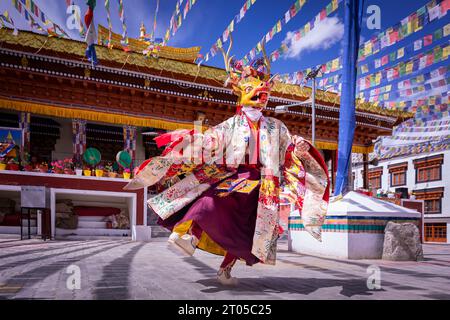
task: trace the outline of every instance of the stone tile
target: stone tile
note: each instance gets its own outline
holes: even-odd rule
[[[0,256],[7,257],[0,260],[0,299],[163,299],[370,299],[450,299],[447,289],[450,285],[449,265],[450,246],[436,245],[424,245],[425,261],[417,263],[370,260],[342,260],[301,255],[288,252],[286,242],[281,242],[277,266],[256,265],[250,268],[239,262],[232,273],[240,279],[240,285],[234,289],[220,286],[215,279],[216,269],[221,261],[220,257],[200,251],[188,259],[168,250],[164,239],[147,243],[124,241],[56,241],[41,243],[37,240],[7,242],[0,239]],[[367,288],[367,268],[370,264],[381,267],[381,290],[371,290]],[[81,273],[81,290],[68,290],[65,284],[68,278],[67,267],[72,264],[77,265]]]

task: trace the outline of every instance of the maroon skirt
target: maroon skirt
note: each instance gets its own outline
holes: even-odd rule
[[[231,193],[225,197],[219,197],[217,194],[216,184],[207,191],[189,205],[185,207],[165,220],[158,218],[158,224],[172,231],[177,224],[192,220],[200,228],[216,243],[229,253],[241,259],[244,259],[248,265],[252,265],[260,261],[251,253],[256,222],[259,191],[259,185],[248,194],[236,192]],[[250,180],[260,180],[260,172],[258,169],[245,166],[240,166],[238,172],[230,178],[246,178]]]

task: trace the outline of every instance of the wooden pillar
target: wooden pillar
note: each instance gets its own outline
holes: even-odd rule
[[[335,180],[337,164],[337,150],[331,150],[331,170],[332,168],[331,177],[331,187],[334,193],[335,184]]]
[[[20,157],[23,164],[27,164],[30,160],[30,124],[31,114],[26,112],[20,112],[19,118],[19,122],[20,128],[22,131],[23,137],[21,147],[21,153]]]
[[[363,189],[364,189],[368,190],[369,186],[369,180],[368,175],[369,171],[368,154],[363,153]]]
[[[75,163],[75,165],[81,168],[82,160],[82,156],[85,151],[86,147],[86,120],[72,119],[72,127],[73,149],[73,156]]]
[[[137,128],[134,126],[123,126],[124,142],[124,150],[128,152],[130,155],[132,159],[131,169],[133,169],[135,164],[136,140]]]

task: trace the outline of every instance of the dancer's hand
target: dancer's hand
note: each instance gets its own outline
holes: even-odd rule
[[[310,146],[306,140],[301,137],[297,136],[293,136],[292,139],[293,143],[295,146],[295,147],[294,151],[297,156],[300,157],[306,153],[309,152]]]

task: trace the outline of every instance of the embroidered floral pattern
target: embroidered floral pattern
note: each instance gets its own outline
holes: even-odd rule
[[[261,185],[259,194],[256,224],[253,242],[252,253],[261,261],[268,264],[275,264],[278,231],[280,192],[281,188],[289,193],[290,201],[294,201],[296,208],[302,211],[302,216],[305,226],[316,238],[320,238],[320,227],[325,217],[328,198],[324,198],[324,194],[327,189],[328,180],[326,170],[310,154],[302,155],[301,159],[294,154],[290,135],[285,125],[277,119],[261,117],[259,131],[259,159],[262,166],[261,171]],[[169,187],[156,196],[148,200],[148,203],[161,218],[165,219],[196,199],[214,184],[221,181],[234,174],[237,168],[243,161],[247,152],[251,132],[247,121],[244,115],[237,115],[208,130],[203,134],[198,134],[197,138],[202,138],[203,157],[204,163],[200,164],[194,164],[183,162],[176,164],[169,157],[172,151],[165,153],[167,157],[156,157],[141,171],[135,179],[140,185],[151,185],[159,181],[166,182]],[[217,165],[217,161],[226,159],[226,165]],[[182,174],[186,176],[180,180],[174,179]],[[179,154],[171,145],[173,152]],[[280,187],[280,178],[283,182]]]

